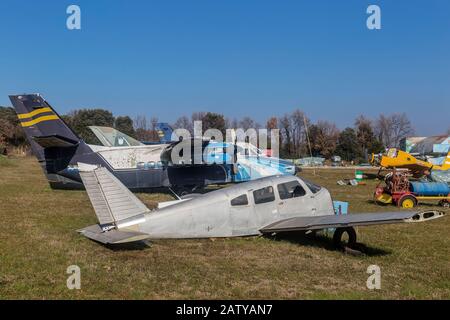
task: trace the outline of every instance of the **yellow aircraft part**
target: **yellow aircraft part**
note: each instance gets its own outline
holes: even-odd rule
[[[380,166],[390,169],[391,168],[404,168],[409,169],[414,172],[423,172],[427,170],[450,170],[450,151],[444,161],[444,162],[441,166],[435,165],[429,162],[420,160],[416,158],[410,154],[404,151],[394,148],[390,148],[385,155],[382,155],[380,162]],[[373,156],[371,161],[375,161],[374,156]]]
[[[450,152],[449,152],[444,160],[443,164],[440,166],[433,167],[433,170],[449,170],[450,168]]]
[[[392,202],[392,198],[389,194],[385,193],[382,194],[376,197],[376,200],[381,203],[387,204],[391,204]]]
[[[387,153],[387,154],[382,156],[380,163],[381,166],[387,168],[407,168],[416,171],[421,171],[432,168],[434,165],[428,162],[416,159],[416,158],[408,153],[394,148],[390,148]]]

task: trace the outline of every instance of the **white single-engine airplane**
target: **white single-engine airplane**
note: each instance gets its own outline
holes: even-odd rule
[[[79,230],[86,237],[105,244],[115,244],[150,239],[210,238],[221,237],[248,236],[294,231],[313,231],[330,228],[336,228],[333,239],[336,244],[341,243],[343,234],[347,232],[349,248],[356,243],[356,235],[353,226],[361,226],[409,222],[420,222],[443,217],[445,212],[430,210],[419,212],[392,212],[337,215],[334,211],[332,199],[328,190],[304,179],[294,176],[273,176],[235,185],[201,195],[197,194],[178,200],[160,203],[157,209],[151,211],[106,168],[79,163],[80,174],[98,219],[98,224]]]

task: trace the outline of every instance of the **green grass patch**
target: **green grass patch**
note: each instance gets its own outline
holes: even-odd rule
[[[16,163],[16,162],[6,156],[2,155],[0,155],[0,167],[11,167],[15,165]]]
[[[152,242],[150,246],[136,246],[120,250],[113,250],[82,237],[76,230],[97,222],[86,192],[52,190],[34,157],[0,160],[0,298],[65,299],[203,299],[330,299],[450,299],[450,217],[424,223],[362,227],[357,230],[359,241],[368,247],[368,255],[352,256],[331,249],[326,239],[319,241],[306,241],[302,238],[284,239],[249,238],[186,240],[162,240]],[[306,169],[302,175],[328,188],[336,200],[350,201],[350,212],[374,212],[398,209],[392,206],[380,206],[372,202],[372,193],[378,181],[371,179],[361,186],[337,186],[336,180],[354,177],[354,170],[320,169],[314,173]],[[372,264],[380,265],[382,275],[381,290],[366,289],[367,267]],[[81,290],[68,290],[66,268],[74,263],[81,268]],[[169,194],[138,194],[146,202],[152,204],[171,199]],[[427,203],[422,208],[437,208],[434,203]]]

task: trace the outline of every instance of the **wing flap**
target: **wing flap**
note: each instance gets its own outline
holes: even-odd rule
[[[354,226],[364,226],[386,224],[410,222],[420,222],[442,217],[443,217],[445,212],[430,210],[429,211],[417,212],[418,211],[398,212],[366,213],[339,215],[310,216],[306,217],[295,217],[282,220],[275,222],[260,229],[261,234],[270,233],[292,231],[313,230],[317,230],[329,228],[334,228]]]

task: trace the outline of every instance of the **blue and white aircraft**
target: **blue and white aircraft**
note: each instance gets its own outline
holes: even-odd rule
[[[146,145],[112,128],[100,127],[90,127],[103,145],[90,145],[85,143],[63,120],[42,96],[37,94],[10,95],[11,100],[34,154],[37,158],[52,188],[59,189],[82,189],[83,185],[78,168],[78,162],[105,167],[128,188],[135,191],[150,191],[155,188],[172,188],[178,194],[184,193],[213,184],[220,184],[247,181],[273,175],[294,175],[297,169],[291,162],[265,156],[255,147],[249,144],[236,144],[236,154],[225,153],[229,144],[210,141],[201,141],[202,151],[202,162],[198,165],[171,162],[170,152],[178,143],[191,143],[191,141],[167,141],[171,128],[166,124],[162,124],[160,136],[164,142]],[[235,161],[215,161],[221,157],[226,158],[234,157]]]

